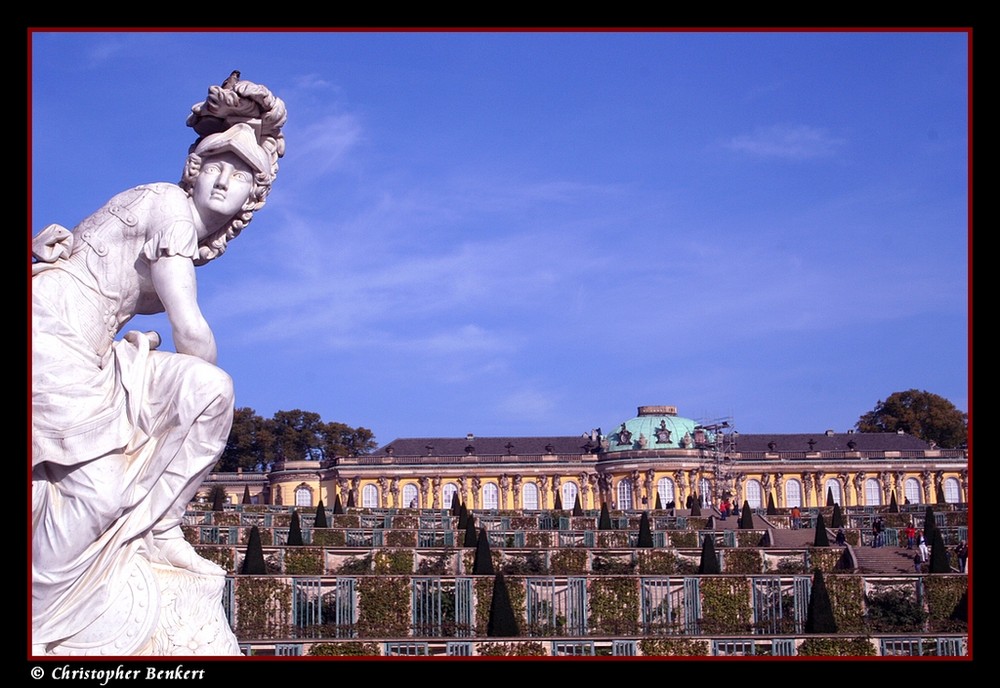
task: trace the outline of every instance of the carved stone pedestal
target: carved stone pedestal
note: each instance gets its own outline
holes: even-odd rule
[[[32,654],[57,656],[241,656],[238,643],[227,622],[221,601],[225,584],[225,576],[195,574],[186,570],[150,563],[141,557],[133,557],[130,563],[131,568],[124,584],[107,610],[93,622],[73,637],[47,648],[35,646]]]

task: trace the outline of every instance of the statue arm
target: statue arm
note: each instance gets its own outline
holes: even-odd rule
[[[178,353],[193,355],[215,365],[217,358],[217,351],[214,335],[203,315],[197,302],[197,292],[194,263],[190,258],[180,255],[162,256],[150,264],[152,281],[170,322],[175,346]]]

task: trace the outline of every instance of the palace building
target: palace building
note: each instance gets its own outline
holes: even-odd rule
[[[620,421],[608,433],[597,429],[579,436],[511,437],[431,437],[395,439],[369,454],[318,461],[287,460],[262,473],[215,473],[206,481],[202,496],[214,485],[224,485],[232,502],[239,502],[248,491],[254,503],[306,507],[339,502],[369,508],[448,509],[455,494],[472,509],[526,511],[573,507],[578,498],[583,509],[599,509],[602,504],[624,511],[684,506],[691,497],[707,507],[726,497],[756,509],[766,507],[770,498],[777,508],[826,506],[828,499],[844,506],[887,506],[894,496],[898,504],[943,503],[959,504],[968,502],[968,458],[966,449],[941,449],[908,434],[821,431],[813,434],[744,434],[736,431],[730,418],[703,424],[680,415],[674,406],[639,406],[636,416]]]

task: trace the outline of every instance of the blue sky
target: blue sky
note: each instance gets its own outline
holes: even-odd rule
[[[183,125],[190,108],[235,68],[286,100],[286,156],[266,206],[222,258],[198,270],[199,299],[218,340],[220,365],[234,377],[238,403],[268,417],[279,409],[306,408],[329,420],[370,427],[380,443],[411,436],[563,435],[613,428],[643,404],[673,404],[692,419],[731,417],[743,433],[844,431],[894,390],[927,389],[968,410],[968,36],[964,33],[41,33],[32,35],[32,234],[53,221],[71,228],[117,192],[144,182],[177,180],[194,131]],[[158,330],[172,349],[165,317],[135,319],[129,328]]]

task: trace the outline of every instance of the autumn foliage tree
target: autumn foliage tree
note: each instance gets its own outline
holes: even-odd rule
[[[925,391],[912,389],[893,393],[884,401],[878,401],[874,409],[862,415],[856,425],[856,429],[861,432],[896,432],[900,430],[943,448],[953,448],[965,445],[967,441],[967,414],[956,408],[952,402],[938,395]]]

